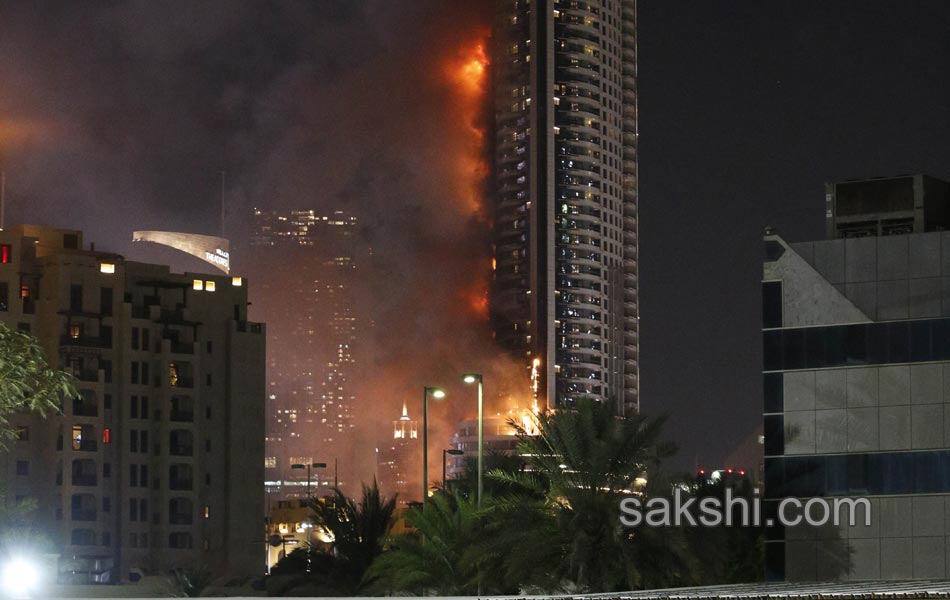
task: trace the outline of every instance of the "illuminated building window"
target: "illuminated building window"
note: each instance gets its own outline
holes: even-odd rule
[[[240,287],[243,285],[243,281],[241,277],[232,277],[232,286],[236,287]]]
[[[22,299],[26,299],[30,297],[30,289],[28,285],[22,285],[20,289],[20,296]]]
[[[203,281],[199,279],[195,279],[194,281],[193,279],[193,289],[195,290],[199,290],[199,291],[204,289],[204,283]]]
[[[115,274],[115,264],[111,263],[100,263],[100,272],[106,274]]]
[[[82,443],[82,425],[74,425],[72,428],[72,450],[80,450]]]
[[[103,443],[106,444],[111,444],[111,429],[106,427],[103,431]]]
[[[269,456],[265,457],[264,464],[265,468],[277,468],[277,460],[276,456]]]
[[[0,264],[8,264],[12,261],[11,250],[11,246],[8,244],[0,245]]]
[[[69,330],[70,337],[73,339],[78,339],[81,335],[81,325],[78,323],[71,323]]]
[[[178,371],[178,367],[176,363],[172,362],[169,365],[169,382],[172,387],[177,386],[179,378]]]
[[[203,513],[205,519],[209,519],[210,517],[210,506],[205,504]]]
[[[214,281],[205,281],[205,290],[210,292],[214,292],[216,287]]]

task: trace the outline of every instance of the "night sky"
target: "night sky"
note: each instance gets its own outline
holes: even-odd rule
[[[481,269],[488,255],[486,222],[459,199],[456,155],[471,151],[449,71],[486,32],[491,1],[183,2],[0,2],[0,165],[7,172],[8,220],[85,229],[88,241],[136,259],[172,261],[179,268],[196,268],[172,254],[130,245],[134,228],[216,233],[221,169],[227,171],[228,233],[239,243],[247,234],[250,208],[350,208],[361,214],[367,244],[380,259],[373,276],[379,368],[385,371],[393,405],[425,378],[451,377],[489,356],[477,318],[451,306],[461,303],[473,270]],[[823,181],[917,172],[950,178],[950,2],[641,0],[639,25],[642,407],[647,414],[669,414],[669,434],[681,444],[680,466],[714,465],[760,422],[760,232],[769,224],[792,241],[822,236]],[[406,362],[395,369],[386,359],[396,355]]]

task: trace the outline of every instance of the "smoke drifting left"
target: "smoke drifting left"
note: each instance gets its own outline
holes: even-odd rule
[[[487,326],[487,283],[490,276],[488,211],[484,202],[485,51],[492,12],[491,0],[446,0],[248,3],[184,2],[50,3],[39,9],[28,3],[4,3],[0,8],[0,165],[7,173],[8,221],[82,228],[96,244],[144,260],[172,261],[177,268],[197,269],[201,266],[160,250],[130,246],[131,230],[154,228],[212,233],[217,230],[219,171],[227,170],[228,234],[238,243],[247,235],[251,208],[346,209],[359,215],[367,254],[359,305],[361,342],[373,348],[361,374],[361,442],[356,454],[366,458],[360,477],[372,476],[373,449],[405,399],[416,417],[423,385],[446,385],[449,398],[433,407],[433,461],[458,419],[474,411],[475,393],[457,379],[463,371],[483,371],[489,403],[520,387],[523,366],[497,356]]]

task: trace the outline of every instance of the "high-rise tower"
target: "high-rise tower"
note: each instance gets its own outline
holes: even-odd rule
[[[274,211],[255,210],[254,232],[243,268],[260,279],[253,297],[253,311],[273,317],[274,329],[268,329],[267,365],[268,371],[267,482],[285,481],[303,473],[292,471],[292,465],[319,462],[338,464],[334,477],[342,473],[341,485],[351,485],[353,480],[358,330],[354,288],[357,276],[357,217],[340,211],[322,215],[312,210]],[[330,477],[323,477],[320,484],[329,485]],[[275,492],[280,486],[268,486]]]
[[[550,408],[566,407],[585,395],[615,403],[619,414],[638,411],[638,278],[636,35],[636,0],[497,0],[493,35],[492,64],[492,115],[494,122],[492,173],[494,274],[491,295],[491,311],[496,340],[531,370],[540,403]]]

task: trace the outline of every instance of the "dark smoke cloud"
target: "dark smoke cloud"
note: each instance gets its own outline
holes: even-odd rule
[[[510,388],[521,367],[495,355],[486,324],[469,306],[488,276],[488,223],[461,200],[476,181],[458,177],[457,156],[471,150],[470,123],[459,123],[458,91],[445,70],[486,33],[491,16],[491,0],[445,0],[241,3],[212,2],[0,3],[0,166],[8,173],[8,223],[27,222],[84,229],[88,240],[136,259],[171,262],[177,268],[205,268],[168,251],[130,245],[133,229],[163,229],[217,233],[221,170],[226,171],[227,231],[238,244],[248,235],[251,208],[353,210],[360,216],[367,253],[372,253],[360,300],[361,336],[374,340],[372,356],[364,365],[361,415],[374,414],[360,438],[369,451],[405,398],[417,416],[422,384],[448,385],[452,402],[432,410],[442,428],[433,436],[435,449],[446,441],[451,423],[473,411],[475,391],[460,386],[457,375],[466,370],[484,370],[490,402]]]

